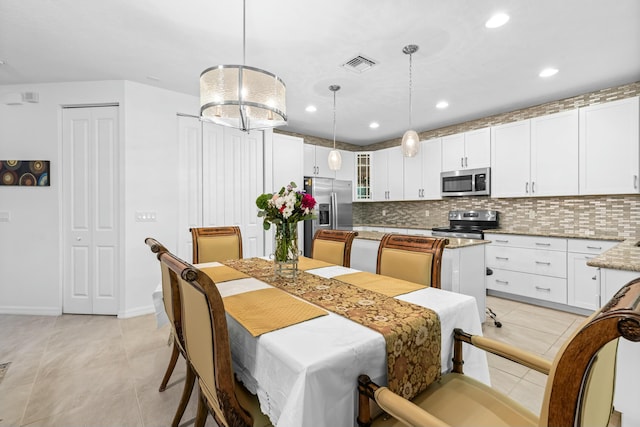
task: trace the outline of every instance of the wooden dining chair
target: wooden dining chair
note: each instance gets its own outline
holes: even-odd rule
[[[199,395],[195,427],[205,426],[207,415],[210,412],[219,426],[258,427],[272,426],[269,418],[261,412],[258,399],[234,378],[225,310],[221,295],[212,280],[203,272],[168,252],[161,255],[161,261],[167,265],[178,278],[182,309],[182,321],[187,357],[198,379]]]
[[[241,259],[243,255],[242,252],[242,238],[240,228],[236,226],[223,226],[216,227],[191,228],[193,252],[193,264],[218,261],[218,262],[233,259]]]
[[[163,245],[153,238],[146,238],[145,242],[157,256],[160,261],[163,298],[164,307],[171,326],[171,335],[173,338],[173,347],[171,356],[165,373],[159,388],[160,393],[165,391],[168,382],[173,372],[179,356],[182,355],[185,360],[186,366],[186,376],[182,396],[172,422],[172,427],[177,427],[183,415],[192,392],[195,381],[195,375],[187,359],[183,334],[181,318],[181,307],[177,276],[174,272],[169,269],[167,265],[160,260],[162,254],[170,252]]]
[[[442,258],[444,247],[449,243],[448,239],[413,235],[385,234],[381,240],[378,251],[376,273],[440,289],[441,285]]]
[[[640,341],[640,277],[624,286],[605,306],[587,319],[565,343],[552,362],[512,346],[480,336],[469,335],[458,329],[455,331],[453,372],[445,375],[437,382],[430,385],[426,390],[410,401],[372,382],[368,376],[362,374],[358,380],[359,404],[358,425],[362,427],[471,425],[478,426],[564,426],[607,427],[613,410],[613,394],[615,389],[616,359],[619,337],[636,342]],[[500,392],[463,374],[462,343],[470,344],[548,375],[541,411],[536,415]],[[371,398],[389,415],[372,419],[370,408]]]
[[[359,232],[338,230],[317,230],[313,238],[313,243],[311,253],[312,258],[327,262],[332,264],[339,265],[346,267],[350,267],[351,247],[354,239]]]

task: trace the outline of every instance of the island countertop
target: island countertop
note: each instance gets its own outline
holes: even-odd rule
[[[588,266],[619,270],[623,270],[640,272],[640,243],[639,239],[628,239],[586,262]]]

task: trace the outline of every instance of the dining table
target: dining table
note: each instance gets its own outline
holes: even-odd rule
[[[257,395],[262,410],[276,427],[352,427],[357,425],[357,379],[360,374],[367,374],[377,384],[388,384],[386,338],[379,332],[332,311],[327,311],[324,315],[257,335],[251,332],[232,316],[225,303],[233,364],[237,379],[243,383],[249,391]],[[440,355],[440,368],[443,373],[451,371],[453,352],[453,329],[458,328],[475,335],[482,335],[482,327],[477,314],[476,300],[472,297],[431,287],[425,287],[394,297],[398,300],[432,310],[439,317],[441,332]],[[488,364],[485,352],[472,346],[464,345],[463,349],[464,373],[486,384],[490,384]],[[249,276],[215,283],[223,299],[231,296],[274,287],[265,281]],[[320,267],[307,269],[305,273],[331,280],[360,271],[350,268],[322,263]],[[159,325],[163,320],[162,291],[158,288],[153,294]],[[204,271],[224,264],[213,262],[194,265]]]

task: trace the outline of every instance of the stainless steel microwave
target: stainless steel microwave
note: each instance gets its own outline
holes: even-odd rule
[[[491,186],[490,183],[491,172],[489,167],[483,168],[441,172],[441,193],[442,197],[461,196],[490,195]]]

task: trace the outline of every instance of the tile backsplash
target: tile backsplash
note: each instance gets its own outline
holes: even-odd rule
[[[431,229],[429,228],[448,225],[447,215],[450,210],[465,209],[487,209],[500,211],[500,227],[514,231],[541,233],[550,231],[580,237],[598,236],[605,238],[623,238],[640,237],[640,195],[621,195],[619,196],[587,196],[496,199],[484,197],[471,197],[449,198],[433,201],[367,202],[355,202],[353,208],[353,217],[354,225],[365,225]]]

